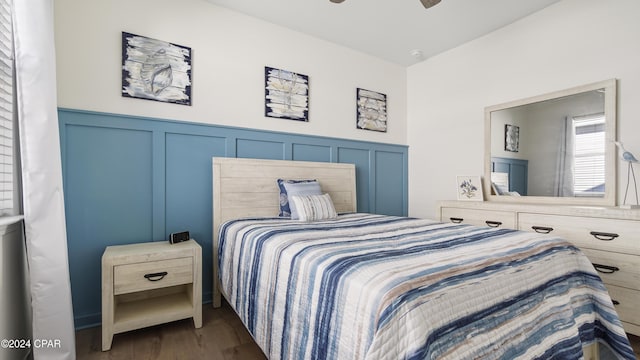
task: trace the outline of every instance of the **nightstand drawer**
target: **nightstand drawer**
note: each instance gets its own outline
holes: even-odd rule
[[[160,288],[183,284],[193,283],[193,257],[185,257],[183,258],[120,265],[114,266],[114,295]]]
[[[589,259],[594,265],[599,275],[605,284],[610,284],[637,290],[640,290],[640,257],[638,256],[583,248],[582,250]]]

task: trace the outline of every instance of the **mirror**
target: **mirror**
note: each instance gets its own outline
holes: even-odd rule
[[[615,136],[616,132],[616,79],[604,81],[485,108],[485,160],[484,191],[489,201],[533,203],[615,206],[616,186]]]

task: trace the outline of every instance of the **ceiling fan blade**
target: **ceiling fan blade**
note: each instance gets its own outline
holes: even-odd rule
[[[427,9],[438,4],[442,0],[420,0],[423,6]],[[329,0],[333,3],[340,3],[344,2],[344,0]]]
[[[427,9],[438,4],[442,0],[420,0],[423,6]]]

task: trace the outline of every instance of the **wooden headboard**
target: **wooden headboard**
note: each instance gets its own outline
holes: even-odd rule
[[[279,190],[277,184],[277,179],[317,179],[320,183],[323,192],[328,193],[331,197],[337,212],[353,212],[357,211],[356,193],[355,164],[277,160],[248,159],[234,158],[224,158],[214,157],[213,163],[213,307],[219,307],[221,303],[221,295],[218,283],[218,233],[220,225],[227,220],[248,217],[273,217],[278,215],[279,209]]]

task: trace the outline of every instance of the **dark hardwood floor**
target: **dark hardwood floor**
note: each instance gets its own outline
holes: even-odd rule
[[[184,320],[114,335],[111,351],[101,352],[101,328],[97,327],[80,330],[76,332],[76,355],[78,360],[87,359],[121,359],[152,360],[177,359],[250,360],[267,359],[263,354],[230,306],[224,301],[223,306],[216,310],[209,304],[203,305],[203,327],[195,330],[192,320]]]
[[[640,337],[634,335],[630,335],[630,333],[628,336],[635,353],[636,357],[636,358],[640,358]]]
[[[121,359],[152,360],[177,359],[262,360],[267,359],[255,343],[237,316],[227,303],[223,301],[223,307],[215,309],[209,304],[203,305],[203,327],[199,329],[194,329],[192,320],[182,320],[166,324],[115,335],[113,341],[111,351],[101,352],[101,333],[100,326],[76,331],[76,355],[79,360],[108,359],[116,360]],[[629,335],[636,357],[640,358],[640,337]]]

